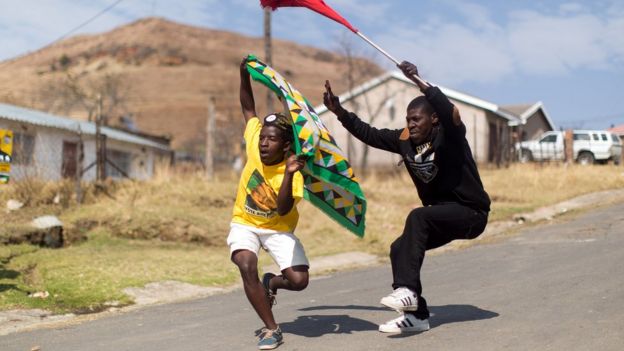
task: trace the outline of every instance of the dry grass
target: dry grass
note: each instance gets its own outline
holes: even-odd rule
[[[589,166],[555,164],[551,165],[526,164],[522,165],[515,165],[507,169],[499,170],[485,169],[480,172],[486,189],[489,193],[493,203],[491,219],[496,220],[509,218],[515,213],[527,211],[558,202],[588,193],[624,187],[624,168],[609,165],[601,166]]]
[[[200,171],[181,172],[164,167],[153,180],[146,182],[122,182],[109,185],[108,192],[115,198],[90,190],[86,204],[77,206],[73,200],[56,204],[50,200],[69,186],[51,183],[28,185],[30,193],[23,184],[13,184],[0,190],[0,202],[18,196],[31,199],[28,206],[17,212],[0,214],[4,227],[22,224],[36,215],[57,214],[71,233],[84,235],[89,239],[58,250],[43,249],[21,245],[0,247],[0,309],[20,307],[44,307],[59,310],[89,311],[99,309],[108,301],[130,302],[121,291],[127,286],[141,286],[149,282],[170,279],[205,285],[220,285],[232,283],[238,279],[237,272],[229,260],[228,249],[225,244],[238,178],[231,174],[220,174],[214,181],[207,181]],[[415,189],[407,174],[392,175],[370,175],[362,183],[368,202],[367,229],[365,238],[361,239],[347,232],[307,202],[299,204],[301,218],[297,231],[310,257],[314,257],[356,250],[386,256],[390,244],[402,230],[405,217],[411,209],[421,205]],[[529,210],[586,193],[624,187],[623,168],[608,166],[587,167],[554,165],[544,167],[533,165],[515,165],[507,169],[481,169],[484,184],[493,201],[491,220],[508,219],[515,213]],[[28,292],[48,290],[52,297],[46,301],[26,298]],[[261,266],[271,263],[268,255],[261,255]]]

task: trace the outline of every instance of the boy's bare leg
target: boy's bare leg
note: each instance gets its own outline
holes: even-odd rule
[[[295,291],[300,291],[306,288],[308,284],[309,280],[308,266],[302,265],[287,268],[282,271],[282,275],[276,276],[272,278],[269,284],[269,288],[274,291],[278,289],[283,289]]]
[[[257,267],[258,261],[256,254],[247,250],[237,250],[232,255],[232,260],[239,268],[243,282],[245,293],[249,301],[254,308],[260,318],[268,329],[274,330],[278,327],[276,323],[263,286],[258,277],[258,271]]]

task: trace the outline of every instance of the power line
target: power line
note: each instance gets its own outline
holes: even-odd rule
[[[116,6],[124,0],[118,0],[113,3],[102,10],[87,20],[76,27],[67,32],[51,42],[45,45],[41,46],[41,48],[47,47],[57,43],[90,23],[96,19]],[[0,66],[3,66],[14,59],[8,59],[0,62]]]
[[[50,46],[64,39],[68,36],[87,25],[96,19],[116,6],[124,0],[118,0],[113,3],[102,10],[81,24],[74,28],[69,31],[50,43],[42,47],[44,47]]]

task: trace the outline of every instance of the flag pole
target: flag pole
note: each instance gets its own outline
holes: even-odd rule
[[[389,59],[395,63],[395,65],[399,66],[400,62],[376,44],[369,39],[363,34],[359,31],[355,31],[355,35],[356,34],[365,41]],[[425,81],[418,76],[414,75],[413,76],[414,78],[419,81],[424,85],[428,85]]]

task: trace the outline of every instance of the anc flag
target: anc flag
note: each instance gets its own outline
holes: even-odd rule
[[[360,237],[364,237],[365,223],[366,200],[351,166],[342,150],[337,146],[335,140],[320,119],[309,102],[277,72],[252,55],[247,57],[247,69],[253,79],[265,85],[276,93],[280,99],[287,107],[292,118],[292,124],[295,135],[295,150],[298,155],[303,155],[307,157],[304,167],[301,171],[304,179],[304,198],[340,224]]]

